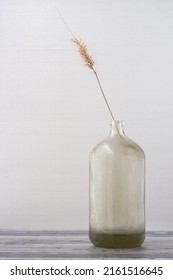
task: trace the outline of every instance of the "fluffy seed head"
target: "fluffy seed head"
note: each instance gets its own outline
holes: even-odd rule
[[[93,69],[94,61],[92,58],[88,53],[87,46],[83,43],[82,42],[82,41],[76,38],[71,40],[78,46],[78,49],[81,56],[85,63],[85,65],[91,69]]]

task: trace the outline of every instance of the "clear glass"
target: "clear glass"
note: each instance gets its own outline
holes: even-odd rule
[[[138,247],[143,243],[145,236],[145,156],[143,150],[134,142],[125,135],[124,131],[123,122],[119,121],[111,121],[111,131],[108,137],[103,141],[94,147],[90,156],[90,221],[89,236],[91,241],[95,246],[111,248],[129,248]]]

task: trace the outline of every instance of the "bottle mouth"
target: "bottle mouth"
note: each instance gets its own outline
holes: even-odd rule
[[[119,135],[121,137],[125,135],[124,130],[124,121],[120,120],[112,120],[111,123],[111,130],[114,134],[115,132],[116,131]]]
[[[112,125],[110,126],[123,127],[124,125],[124,121],[122,120],[111,120],[110,124]]]

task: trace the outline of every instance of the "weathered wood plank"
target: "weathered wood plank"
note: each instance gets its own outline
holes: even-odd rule
[[[147,232],[145,241],[142,247],[134,249],[114,249],[96,248],[90,243],[87,232],[83,232],[77,231],[78,232],[52,231],[0,231],[0,259],[173,259],[173,232]]]

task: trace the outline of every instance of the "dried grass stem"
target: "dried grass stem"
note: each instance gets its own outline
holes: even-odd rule
[[[113,114],[111,110],[108,102],[104,93],[104,91],[101,84],[100,80],[96,71],[94,68],[94,61],[92,57],[92,56],[89,55],[88,52],[87,46],[83,43],[82,42],[82,41],[76,38],[72,39],[72,40],[78,47],[79,52],[81,56],[84,61],[86,66],[93,70],[93,71],[95,75],[100,89],[106,104],[111,115],[113,121],[114,119],[115,121]]]
[[[90,68],[94,73],[96,77],[99,87],[101,91],[101,92],[106,104],[111,116],[113,121],[115,120],[115,119],[111,110],[109,104],[107,100],[103,89],[99,78],[97,73],[95,69],[94,68],[94,61],[92,57],[92,56],[89,55],[88,50],[86,44],[84,44],[81,40],[76,38],[74,34],[64,20],[64,19],[61,14],[58,8],[56,7],[57,10],[62,21],[71,35],[72,35],[73,39],[72,40],[78,47],[79,52],[81,56],[84,61],[86,66]]]

